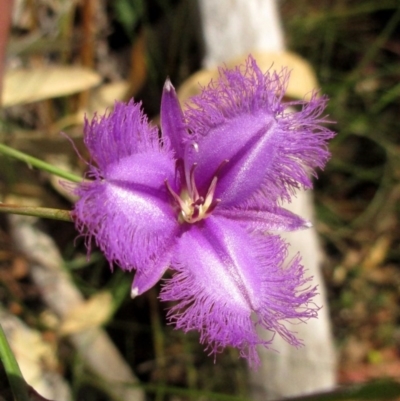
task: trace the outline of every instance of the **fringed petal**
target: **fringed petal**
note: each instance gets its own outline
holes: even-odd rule
[[[222,161],[229,160],[221,171],[215,197],[221,198],[221,205],[234,206],[239,204],[252,196],[260,195],[272,204],[280,199],[290,200],[296,188],[313,186],[308,175],[317,167],[323,167],[329,156],[327,149],[327,141],[334,136],[333,132],[321,125],[328,122],[326,118],[321,117],[326,105],[326,99],[314,95],[309,102],[303,101],[288,103],[282,102],[289,74],[284,68],[280,73],[270,72],[263,74],[252,57],[249,57],[244,70],[238,67],[233,70],[220,70],[221,77],[219,81],[211,83],[200,95],[193,98],[185,115],[199,149],[192,162],[197,162],[196,179],[201,187],[206,188]],[[289,106],[297,106],[302,109],[298,112],[289,110]]]
[[[170,200],[165,187],[165,180],[175,181],[175,161],[170,150],[168,141],[160,143],[157,130],[150,127],[140,109],[140,105],[131,102],[127,104],[116,103],[114,111],[110,115],[99,118],[95,117],[92,122],[86,122],[85,133],[85,142],[98,166],[90,165],[88,176],[95,180],[82,183],[75,191],[80,199],[75,203],[74,216],[78,230],[87,237],[88,246],[92,236],[111,264],[115,263],[125,270],[137,269],[143,270],[159,263],[160,257],[171,244],[179,230],[176,216],[170,204]]]
[[[170,146],[167,137],[163,142],[163,146],[161,147],[157,128],[149,125],[147,118],[142,112],[140,103],[135,103],[132,99],[128,104],[116,102],[113,111],[107,115],[101,116],[95,115],[91,121],[85,120],[84,133],[84,142],[88,149],[93,160],[101,171],[105,170],[108,165],[118,162],[121,159],[130,155],[147,151],[156,151],[162,153],[166,153],[170,152]]]
[[[303,344],[284,324],[286,320],[294,322],[316,317],[318,309],[312,302],[317,289],[311,286],[298,257],[284,267],[287,244],[270,231],[290,231],[309,227],[310,223],[278,206],[281,200],[289,200],[296,188],[313,186],[310,179],[316,167],[322,168],[329,155],[325,144],[334,134],[320,125],[328,122],[323,116],[326,99],[315,96],[308,102],[282,103],[288,77],[288,71],[262,73],[250,56],[244,69],[221,70],[221,79],[208,87],[193,100],[188,112],[183,115],[173,86],[167,81],[164,88],[161,110],[162,138],[156,129],[149,125],[138,104],[117,102],[112,113],[85,123],[85,141],[92,158],[87,177],[94,180],[81,183],[74,192],[80,197],[73,212],[78,230],[85,236],[89,247],[91,238],[95,240],[111,264],[115,263],[125,270],[137,269],[132,286],[132,296],[139,295],[154,285],[170,265],[175,273],[162,289],[162,300],[178,302],[169,311],[170,320],[185,331],[199,330],[201,340],[214,354],[226,346],[234,346],[254,365],[258,364],[257,345],[269,347],[276,332],[295,347]],[[256,330],[259,325],[271,334],[268,340],[261,339]],[[291,111],[288,106],[300,107],[300,112]]]
[[[227,163],[218,171],[218,183],[216,188],[215,197],[221,199],[221,206],[226,207],[239,204],[260,189],[265,176],[271,168],[279,145],[279,138],[274,133],[275,121],[267,115],[258,113],[257,115],[245,115],[234,118],[211,130],[208,135],[198,139],[197,146],[198,151],[192,153],[194,159],[190,164],[197,162],[196,177],[199,188],[206,188],[221,163],[226,159]]]
[[[239,349],[241,356],[248,358],[251,365],[257,365],[259,361],[256,349],[257,345],[269,346],[276,332],[295,347],[303,344],[282,324],[286,320],[304,320],[316,316],[316,308],[311,302],[317,290],[305,286],[309,280],[304,278],[303,268],[297,259],[292,262],[289,267],[283,268],[283,261],[286,255],[286,244],[277,236],[250,235],[236,223],[219,216],[211,216],[202,223],[195,226],[183,234],[179,241],[173,267],[177,271],[172,279],[168,280],[161,294],[161,300],[179,302],[169,310],[169,317],[176,327],[185,331],[196,330],[200,331],[200,341],[214,354],[229,345]],[[271,333],[270,340],[261,340],[256,331],[258,325]]]

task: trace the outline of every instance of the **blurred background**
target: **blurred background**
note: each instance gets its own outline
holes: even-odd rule
[[[330,99],[328,112],[338,134],[331,144],[332,158],[316,183],[316,225],[325,253],[323,272],[327,286],[333,331],[339,360],[338,383],[359,383],[382,377],[400,378],[400,117],[400,6],[398,0],[280,0],[279,4],[288,48],[305,58],[314,68],[322,90]],[[132,276],[116,270],[112,273],[102,255],[95,249],[88,261],[84,244],[71,223],[39,220],[28,221],[34,240],[44,238],[42,255],[38,243],[19,240],[24,221],[0,215],[0,289],[1,315],[16,343],[15,347],[37,371],[36,376],[57,381],[73,399],[105,400],[118,398],[94,370],[88,369],[85,341],[78,338],[82,329],[98,330],[116,346],[107,349],[115,355],[99,362],[108,370],[107,362],[117,355],[125,373],[131,370],[140,382],[135,388],[136,396],[159,400],[176,400],[192,398],[230,400],[244,399],[249,392],[246,363],[238,359],[237,351],[229,349],[217,356],[217,363],[203,351],[196,333],[184,334],[165,324],[165,306],[157,301],[158,287],[133,301],[129,297]],[[83,115],[101,114],[118,99],[140,99],[146,112],[157,123],[162,87],[167,75],[177,87],[200,68],[204,49],[197,2],[190,0],[113,0],[106,1],[14,0],[4,68],[2,107],[0,114],[0,141],[79,175],[84,172],[85,164],[61,131],[71,137],[84,160],[88,157],[82,144]],[[0,156],[0,202],[70,209],[73,198],[59,181],[22,163]],[[33,270],[39,264],[50,265],[58,258],[62,267],[51,280],[73,289],[72,302],[61,290],[52,298],[46,295],[47,281]],[[5,15],[8,1],[0,3],[0,14]],[[63,314],[63,302],[75,306]]]

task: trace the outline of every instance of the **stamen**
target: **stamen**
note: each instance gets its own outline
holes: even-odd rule
[[[215,175],[214,178],[212,180],[206,195],[204,205],[205,209],[208,209],[212,202],[216,187],[216,186],[218,179]]]
[[[191,219],[194,223],[195,220],[196,222],[200,215],[200,210],[201,206],[198,206],[196,205],[193,210],[192,217],[191,215]]]
[[[194,163],[191,168],[190,171],[188,186],[189,193],[192,195],[192,199],[195,200],[197,200],[199,196],[196,185],[194,176],[194,172],[197,166],[197,163]]]
[[[164,182],[168,191],[176,202],[179,209],[183,212],[187,211],[185,212],[188,214],[190,214],[190,206],[186,204],[182,198],[172,189],[167,179]]]
[[[205,197],[201,196],[200,195],[196,185],[195,176],[195,171],[197,167],[197,163],[193,163],[189,169],[185,164],[184,159],[178,159],[176,162],[176,171],[180,173],[181,183],[181,190],[179,195],[174,191],[167,180],[165,182],[166,187],[174,202],[174,207],[178,213],[178,221],[181,223],[188,223],[193,224],[208,217],[222,200],[213,198],[216,190],[218,179],[218,175],[223,167],[229,161],[227,160],[222,161],[218,167],[211,181],[206,193]],[[199,146],[195,143],[190,143],[185,150],[185,152],[192,146],[197,151]]]
[[[208,208],[206,213],[206,217],[212,213],[221,201],[221,199],[217,198],[218,199],[214,199]]]
[[[182,179],[185,175],[185,173],[184,162],[182,158],[178,158],[175,163],[175,181],[177,178],[179,172],[179,174]],[[185,181],[181,184],[184,185],[185,185]]]
[[[195,152],[198,152],[198,144],[195,142],[187,142],[185,146],[183,159],[186,160],[190,160],[189,156],[189,152],[190,154],[193,148]],[[187,164],[187,162],[184,166],[184,173],[186,185],[189,186],[190,184],[190,177],[193,167],[193,165],[189,171]]]
[[[204,199],[203,197],[199,197],[194,203],[193,201],[193,206],[198,206],[204,203]]]

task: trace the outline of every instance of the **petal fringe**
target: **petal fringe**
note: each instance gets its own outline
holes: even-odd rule
[[[200,340],[211,353],[217,353],[227,346],[232,346],[238,348],[242,357],[248,358],[250,364],[256,366],[259,362],[256,346],[261,345],[269,347],[276,332],[293,346],[301,346],[302,342],[296,338],[295,334],[287,329],[284,324],[285,320],[296,321],[316,317],[318,308],[311,302],[316,293],[316,288],[309,285],[310,278],[304,278],[304,270],[300,263],[299,258],[295,258],[287,268],[283,266],[287,245],[277,236],[250,235],[236,224],[224,218],[211,216],[200,226],[193,227],[181,237],[177,250],[177,256],[173,262],[173,267],[176,272],[172,279],[167,281],[161,293],[161,299],[165,301],[179,301],[169,311],[169,319],[177,328],[185,331],[196,330],[200,331]],[[261,339],[256,330],[258,325],[271,334],[268,340]]]

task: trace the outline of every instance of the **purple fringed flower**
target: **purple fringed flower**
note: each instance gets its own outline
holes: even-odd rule
[[[253,364],[258,364],[257,345],[269,346],[276,332],[295,347],[303,343],[283,325],[285,320],[302,321],[317,316],[318,308],[311,302],[317,291],[305,274],[298,256],[285,265],[288,245],[275,233],[311,227],[309,222],[279,206],[281,200],[289,200],[298,187],[312,188],[311,176],[316,167],[323,167],[329,155],[325,146],[334,133],[321,125],[327,121],[322,116],[327,99],[314,96],[307,102],[282,103],[288,76],[288,71],[263,73],[250,56],[244,68],[220,71],[221,79],[209,85],[200,95],[193,98],[187,111],[182,113],[174,88],[168,79],[165,85],[161,105],[161,140],[157,129],[149,125],[138,104],[132,101],[127,104],[117,103],[109,116],[97,117],[85,125],[85,142],[96,165],[91,164],[89,174],[93,181],[82,183],[77,190],[80,200],[76,203],[74,212],[77,228],[89,240],[93,236],[111,264],[118,264],[123,270],[136,270],[132,286],[132,297],[142,294],[160,280],[167,269],[172,269],[173,277],[165,282],[160,296],[163,301],[176,301],[169,313],[169,317],[178,329],[200,331],[200,340],[214,353],[227,346],[235,347]],[[270,339],[262,340],[255,331],[258,326],[270,332]],[[299,112],[292,111],[289,106],[301,107]]]

